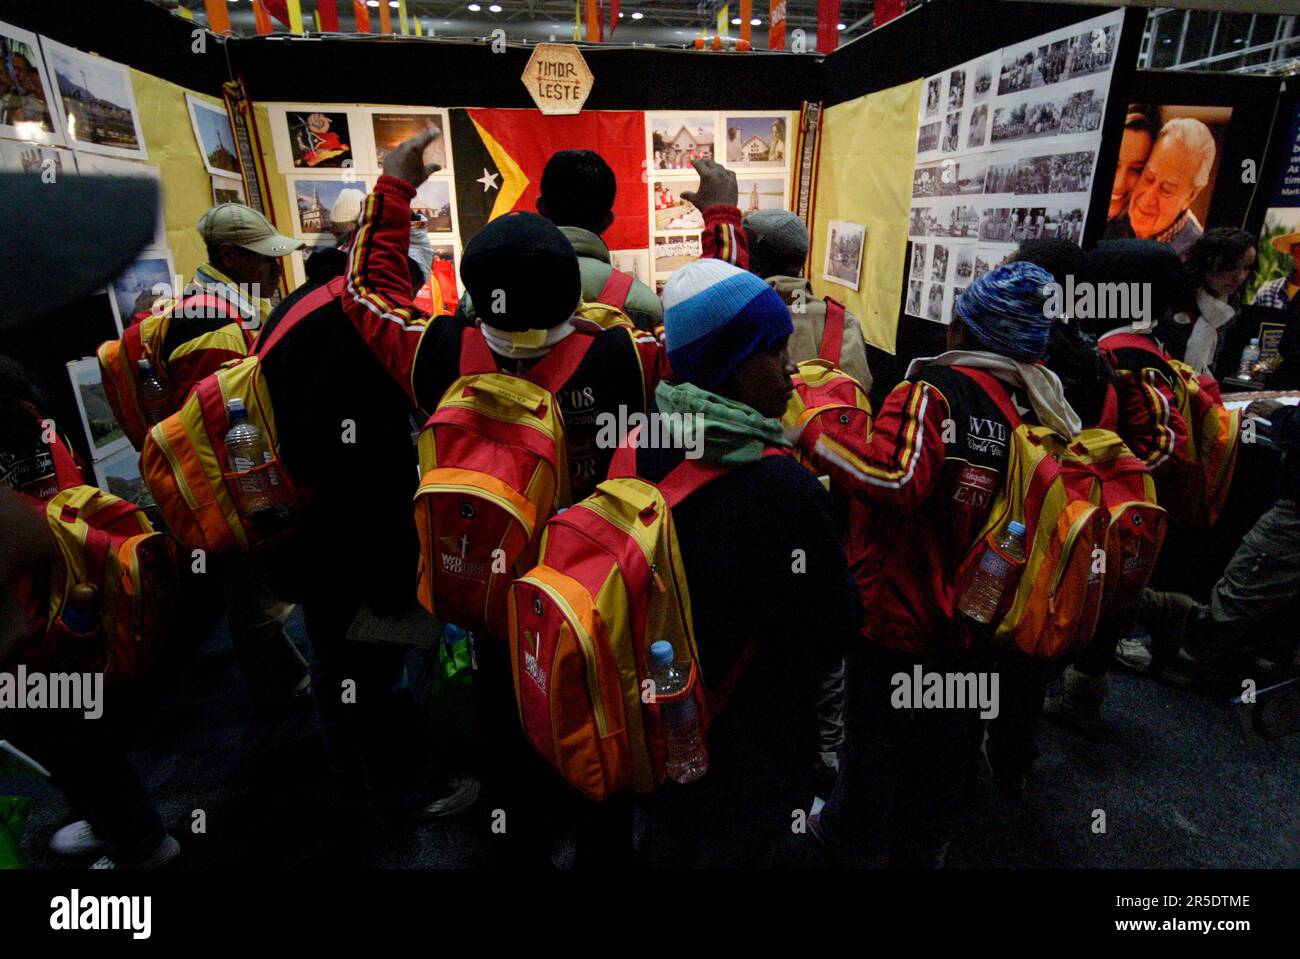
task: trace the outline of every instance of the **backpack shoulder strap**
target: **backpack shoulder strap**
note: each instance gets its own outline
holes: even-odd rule
[[[623,310],[635,279],[629,274],[616,268],[611,267],[611,271],[601,291],[597,296],[596,301]]]
[[[48,444],[51,456],[56,482],[60,489],[83,484],[84,479],[73,453],[69,450],[56,430],[52,441]],[[25,401],[21,401],[21,405],[28,410],[37,422],[39,428],[43,428],[43,421],[38,409]]]
[[[838,368],[841,358],[843,338],[845,323],[845,308],[838,302],[829,297],[825,298],[826,310],[825,324],[819,351],[819,357],[830,362]]]
[[[1022,418],[1012,402],[1008,388],[996,377],[984,370],[960,366],[951,367],[977,384],[994,403],[1013,429],[1022,424]]]
[[[285,315],[281,317],[265,340],[259,339],[254,352],[258,355],[264,355],[276,346],[302,319],[341,296],[345,280],[341,275],[332,279],[304,296],[295,303]]]
[[[555,394],[572,377],[585,358],[596,340],[596,334],[585,330],[576,329],[558,343],[528,371],[527,379]]]
[[[1165,359],[1160,349],[1150,338],[1134,333],[1116,333],[1105,337],[1097,343],[1104,350],[1129,349],[1136,349]]]
[[[463,376],[494,372],[498,371],[497,363],[482,331],[476,325],[466,325],[461,332],[459,374]]]
[[[1118,393],[1113,383],[1107,381],[1105,388],[1105,394],[1102,407],[1097,425],[1102,428],[1117,433],[1119,421]]]

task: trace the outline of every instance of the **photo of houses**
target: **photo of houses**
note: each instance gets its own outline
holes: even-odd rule
[[[784,166],[787,149],[787,122],[785,116],[731,116],[724,119],[726,135],[726,161],[729,165],[740,167],[761,165]]]
[[[655,170],[691,171],[694,160],[713,159],[715,155],[715,120],[713,114],[697,115],[663,115],[650,117],[651,135],[651,148]]]

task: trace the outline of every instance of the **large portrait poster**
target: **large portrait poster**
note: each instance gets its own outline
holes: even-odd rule
[[[1261,232],[1256,273],[1248,283],[1244,296],[1247,302],[1281,310],[1289,306],[1300,294],[1300,106],[1291,119],[1288,138],[1283,145],[1282,162]]]
[[[913,243],[905,313],[943,323],[950,323],[956,298],[973,279],[999,264],[1023,239],[1059,237],[1079,242],[1083,234],[1101,138],[1101,130],[1124,13],[1115,11],[982,56],[928,78],[922,97],[908,234]]]

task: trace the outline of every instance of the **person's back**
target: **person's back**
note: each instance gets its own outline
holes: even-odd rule
[[[827,342],[828,302],[814,295],[810,283],[802,276],[803,264],[809,250],[809,236],[803,221],[792,212],[781,210],[751,212],[743,219],[743,228],[748,240],[748,268],[773,287],[790,308],[794,330],[789,343],[791,359],[796,363],[829,356],[837,367],[859,381],[866,393],[871,391],[873,380],[868,364],[861,324],[856,316],[842,308],[832,331],[833,342]]]
[[[810,774],[818,749],[816,704],[818,679],[840,656],[858,626],[860,608],[833,519],[829,497],[814,476],[788,456],[764,453],[787,446],[778,419],[789,397],[791,369],[785,347],[790,328],[787,309],[760,280],[726,263],[706,259],[679,270],[665,287],[666,336],[676,384],[662,383],[656,393],[656,412],[698,418],[689,448],[638,448],[637,474],[657,482],[689,454],[728,470],[674,508],[673,520],[690,593],[692,619],[705,686],[715,696],[734,683],[709,735],[710,769],[700,782],[668,790],[648,801],[652,831],[643,846],[652,865],[758,865],[788,828],[790,811],[812,801]]]

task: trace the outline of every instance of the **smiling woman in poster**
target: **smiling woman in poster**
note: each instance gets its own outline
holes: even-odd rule
[[[1140,178],[1160,127],[1158,108],[1145,104],[1130,104],[1126,117],[1107,216],[1108,223],[1120,217],[1127,211],[1133,188]]]
[[[1170,245],[1183,258],[1204,231],[1190,207],[1209,181],[1216,154],[1214,137],[1207,126],[1196,118],[1180,117],[1168,121],[1161,129],[1139,179],[1133,188],[1127,213],[1108,224],[1105,238],[1134,238],[1158,241]]]

